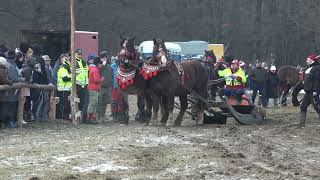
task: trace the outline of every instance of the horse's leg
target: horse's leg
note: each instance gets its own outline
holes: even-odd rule
[[[145,117],[146,115],[146,120],[144,125],[146,126],[150,124],[149,123],[151,118],[151,113],[154,100],[153,98],[154,98],[153,96],[152,98],[150,94],[145,94],[146,106],[146,110],[145,115],[146,113]]]
[[[168,118],[169,114],[168,105],[168,97],[166,96],[161,96],[161,104],[160,102],[162,114],[161,121],[161,125],[164,126],[166,125]]]
[[[158,116],[160,101],[160,97],[155,95],[156,96],[151,96],[153,97],[152,100],[152,108],[153,110],[152,115],[152,119],[157,125],[158,123]]]
[[[129,111],[128,96],[127,94],[123,94],[121,98],[122,104],[122,114],[121,112],[122,116],[121,114],[120,124],[127,125],[128,125],[129,117]]]
[[[297,97],[299,93],[303,88],[304,86],[302,82],[303,81],[299,82],[300,83],[296,85],[292,92],[292,100],[293,106],[298,107],[300,104]]]
[[[143,93],[139,92],[137,94],[137,102],[138,110],[135,117],[135,120],[140,122],[143,123],[146,121],[147,117],[146,118],[145,105],[145,95]]]
[[[287,96],[291,87],[290,85],[287,85],[283,93],[281,103],[283,106],[287,106]]]
[[[196,121],[197,125],[203,125],[204,123],[204,115],[205,103],[203,102],[199,99],[197,101],[198,110],[197,113],[197,119]],[[198,94],[205,99],[207,99],[207,92],[205,88],[202,88],[198,90]],[[206,86],[207,82],[203,82],[205,83],[201,87]]]
[[[187,95],[183,96],[179,96],[180,104],[180,111],[174,123],[174,126],[180,126],[182,121],[182,119],[188,106],[187,97]]]
[[[168,121],[166,125],[169,126],[173,126],[174,124],[173,110],[174,108],[174,100],[175,98],[174,93],[169,93],[169,95],[167,97],[167,105],[168,117],[167,121]]]

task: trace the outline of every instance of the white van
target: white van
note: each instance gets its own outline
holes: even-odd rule
[[[168,53],[169,58],[175,61],[181,61],[181,49],[180,45],[173,43],[169,42],[165,42],[165,45],[167,49],[169,54]],[[138,52],[139,52],[141,57],[144,58],[151,58],[152,56],[153,48],[154,44],[153,41],[143,41],[139,46]]]

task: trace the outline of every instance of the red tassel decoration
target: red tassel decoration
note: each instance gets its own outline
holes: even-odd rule
[[[146,80],[148,80],[148,77],[145,73],[144,78]]]
[[[150,77],[154,76],[153,75],[153,73],[151,72],[147,75]]]
[[[155,71],[153,72],[153,76],[157,76],[157,73],[159,72]]]

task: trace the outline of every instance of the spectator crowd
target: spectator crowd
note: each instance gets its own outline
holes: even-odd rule
[[[32,47],[27,43],[21,43],[19,47],[14,50],[8,49],[5,45],[0,45],[0,84],[25,83],[32,83],[44,85],[51,85],[56,87],[55,97],[58,97],[56,115],[58,119],[70,120],[70,103],[69,98],[72,86],[71,79],[71,53],[63,53],[58,60],[54,61],[38,47]],[[95,124],[107,120],[106,113],[108,104],[112,112],[113,121],[117,121],[117,116],[121,110],[121,103],[116,101],[121,98],[121,93],[119,93],[117,83],[114,79],[117,70],[116,62],[117,58],[111,57],[107,51],[103,51],[98,55],[90,53],[87,58],[83,57],[83,53],[81,49],[77,49],[75,53],[76,63],[76,83],[77,95],[80,100],[78,107],[81,112],[82,119],[82,123]],[[45,90],[37,89],[22,88],[21,90],[14,90],[0,91],[0,117],[2,126],[13,128],[17,126],[17,120],[18,98],[21,93],[25,98],[23,124],[26,125],[31,121],[48,119],[50,104],[50,92]]]

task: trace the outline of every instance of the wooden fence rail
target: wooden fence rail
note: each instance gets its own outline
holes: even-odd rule
[[[21,93],[21,89],[23,88],[38,89],[51,91],[50,100],[50,106],[49,117],[50,121],[54,121],[56,118],[56,108],[55,93],[56,87],[52,85],[47,85],[33,84],[19,83],[15,83],[12,85],[0,85],[0,91],[4,91],[12,89],[18,89],[20,90],[18,102],[18,110],[17,117],[18,127],[21,128],[22,128],[23,116],[24,110],[25,98],[24,94]]]

